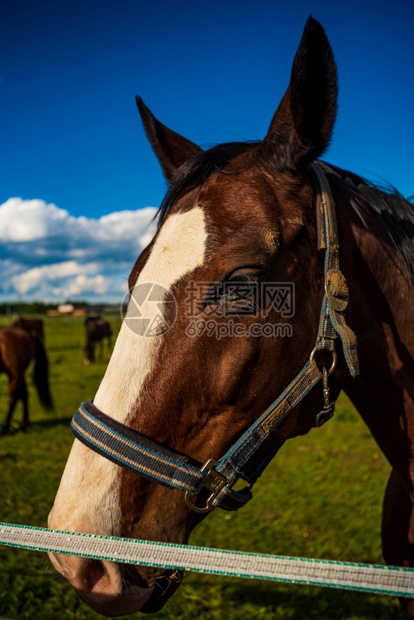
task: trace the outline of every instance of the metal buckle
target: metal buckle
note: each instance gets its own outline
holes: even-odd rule
[[[200,470],[207,473],[203,480],[201,481],[194,494],[190,494],[187,490],[185,494],[185,501],[187,506],[192,510],[198,513],[206,513],[210,511],[215,507],[211,503],[224,486],[229,483],[229,480],[224,476],[215,470],[215,467],[220,463],[213,459],[209,459]],[[191,499],[192,495],[197,496],[204,487],[211,492],[211,495],[207,498],[205,506],[199,507],[192,503]]]
[[[316,417],[315,426],[320,427],[333,417],[335,409],[335,402],[330,400],[328,381],[329,373],[325,367],[323,369],[323,408]]]

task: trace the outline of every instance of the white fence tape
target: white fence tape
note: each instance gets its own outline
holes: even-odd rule
[[[0,544],[26,549],[44,552],[48,551],[117,562],[200,572],[228,576],[253,578],[314,585],[401,596],[414,597],[414,569],[396,567],[278,556],[230,551],[202,547],[179,545],[138,540],[65,532],[19,525],[0,523]]]

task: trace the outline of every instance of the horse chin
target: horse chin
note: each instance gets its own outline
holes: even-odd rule
[[[161,610],[169,599],[175,592],[181,584],[182,576],[182,571],[173,571],[165,570],[160,577],[155,580],[155,587],[151,595],[144,605],[139,609],[143,613],[155,613]]]
[[[87,593],[78,589],[76,590],[83,602],[96,612],[104,616],[111,617],[121,616],[138,612],[151,614],[160,611],[179,586],[181,581],[181,573],[175,570],[173,580],[169,576],[173,571],[165,571],[161,576],[154,580],[154,584],[147,587],[132,585],[127,588],[119,596],[113,596],[102,594]]]
[[[49,552],[49,557],[55,569],[68,580],[82,600],[96,612],[102,615],[111,617],[120,616],[141,611],[145,613],[153,613],[161,609],[180,584],[181,580],[181,573],[177,571],[155,569],[65,555],[57,554]]]
[[[143,611],[143,608],[152,595],[154,590],[154,586],[144,588],[136,586],[132,586],[117,596],[111,596],[111,595],[87,593],[80,590],[76,590],[82,601],[90,607],[95,612],[104,616],[111,617],[121,616],[134,613],[139,611]]]

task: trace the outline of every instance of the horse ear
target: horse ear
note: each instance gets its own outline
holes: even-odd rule
[[[141,98],[137,96],[136,100],[146,134],[149,141],[159,161],[167,181],[170,182],[174,174],[178,167],[191,157],[201,152],[201,148],[187,139],[166,127],[157,120],[143,102]]]
[[[267,135],[261,147],[262,155],[278,169],[303,169],[309,163],[320,156],[329,144],[336,116],[337,102],[337,72],[332,50],[323,28],[316,20],[310,17],[306,23],[300,44],[293,61],[290,84],[273,118]]]

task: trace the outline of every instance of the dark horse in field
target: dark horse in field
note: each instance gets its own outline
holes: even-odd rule
[[[12,324],[13,327],[18,327],[27,331],[33,334],[38,337],[44,345],[44,338],[43,319],[29,319],[22,317],[17,318]]]
[[[250,481],[249,471],[274,453],[281,442],[306,432],[332,414],[333,403],[342,389],[349,395],[389,462],[392,470],[385,495],[382,530],[384,558],[389,565],[414,566],[413,459],[414,421],[414,293],[414,208],[396,193],[381,190],[352,173],[315,161],[322,155],[331,137],[337,109],[337,73],[332,51],[322,27],[310,17],[293,63],[290,83],[262,142],[225,144],[205,150],[162,125],[138,99],[144,127],[170,186],[160,209],[158,232],[132,268],[129,281],[131,300],[109,364],[93,403],[82,414],[92,430],[89,414],[94,411],[97,426],[103,420],[124,437],[145,437],[157,442],[161,461],[166,453],[188,455],[181,468],[221,459],[218,465],[208,465],[209,501],[223,491],[218,471],[223,456],[304,369],[311,369],[324,379],[302,391],[299,399],[282,405],[291,412],[276,425],[261,426],[269,433],[243,473]],[[185,544],[204,514],[194,510],[207,500],[195,493],[186,503],[183,491],[168,483],[168,489],[148,475],[138,475],[91,450],[86,438],[75,440],[49,520],[51,528]],[[112,615],[160,609],[179,583],[177,576],[158,568],[135,567],[61,555],[51,557],[56,568],[71,582],[83,599],[101,614]],[[263,283],[288,283],[295,292],[295,308],[289,317],[255,293]],[[337,234],[329,236],[330,251],[339,256],[340,267],[326,272],[328,217],[327,203],[336,204]],[[168,327],[150,338],[141,319],[159,317],[160,307]],[[266,336],[274,323],[291,324],[291,337]],[[321,308],[338,322],[330,338],[321,322]],[[239,333],[214,337],[214,325],[231,327]],[[158,305],[148,294],[148,283],[159,283]],[[414,619],[414,599],[403,604]],[[359,374],[355,352],[355,336],[358,344]]]
[[[34,358],[34,381],[42,406],[49,411],[53,408],[48,379],[48,361],[44,347],[39,338],[20,328],[14,327],[0,327],[0,372],[8,375],[8,410],[4,421],[0,428],[0,434],[6,433],[9,429],[14,410],[18,401],[21,400],[23,405],[23,417],[21,429],[25,431],[29,425],[28,394],[25,378],[25,372],[30,363]]]
[[[85,365],[95,361],[95,347],[97,343],[99,346],[99,356],[101,360],[103,357],[103,342],[106,337],[107,341],[108,352],[111,347],[111,343],[112,331],[109,322],[98,316],[96,317],[88,317],[85,321],[85,338],[86,342],[84,351],[85,357],[84,356]]]

